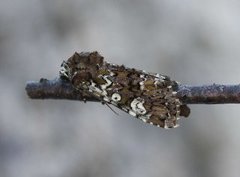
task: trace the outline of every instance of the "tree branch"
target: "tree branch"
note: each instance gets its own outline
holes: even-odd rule
[[[240,103],[240,85],[223,85],[213,84],[211,85],[194,86],[184,85],[179,85],[177,92],[177,96],[183,103],[188,104],[215,104],[236,103]],[[52,80],[42,79],[38,82],[34,81],[27,82],[26,87],[26,91],[29,97],[33,99],[63,99],[83,101],[99,101],[95,98],[90,96],[83,93],[76,92],[70,83],[59,78]]]
[[[236,103],[240,103],[240,85],[227,85],[213,84],[211,85],[192,86],[186,85],[180,85],[178,90],[177,93],[178,98],[187,104],[219,104]]]
[[[77,92],[76,91],[69,82],[63,80],[59,78],[53,79],[54,80],[49,80],[42,78],[41,78],[39,82],[35,81],[31,81],[27,82],[25,89],[27,93],[28,96],[33,99],[65,99],[69,100],[88,101],[98,101],[97,99],[90,96],[86,94]]]

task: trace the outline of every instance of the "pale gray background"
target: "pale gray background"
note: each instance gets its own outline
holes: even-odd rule
[[[101,0],[97,1],[91,0],[46,1],[34,0],[0,0],[0,177],[7,177],[114,177],[227,177],[240,177],[240,105],[191,105],[192,112],[189,119],[180,121],[180,128],[168,131],[145,124],[118,110],[119,116],[115,114],[107,107],[97,103],[87,103],[59,100],[29,100],[24,89],[27,80],[37,80],[42,77],[52,79],[57,75],[61,62],[69,57],[76,51],[90,51],[97,50],[110,62],[168,75],[181,82],[189,84],[230,83],[235,84],[239,83],[240,53],[240,0],[131,0]]]

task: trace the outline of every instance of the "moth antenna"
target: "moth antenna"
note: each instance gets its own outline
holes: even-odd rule
[[[117,115],[119,115],[116,111],[112,110],[114,109],[112,108],[111,107],[108,103],[105,103],[110,109],[112,111]]]

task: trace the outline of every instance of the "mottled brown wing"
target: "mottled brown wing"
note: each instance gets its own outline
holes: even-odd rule
[[[108,63],[103,60],[103,57],[96,52],[90,53],[82,53],[80,54],[76,53],[65,62],[63,62],[60,72],[60,76],[65,78],[71,82],[73,86],[77,90],[96,97],[98,99],[103,102],[109,103],[138,118],[147,123],[165,128],[172,128],[177,126],[177,118],[181,115],[187,115],[187,106],[182,104],[182,102],[176,97],[177,83],[168,77],[163,75],[147,73],[141,70],[131,69],[124,66],[120,66]],[[181,107],[185,106],[185,110],[184,114],[181,113]]]

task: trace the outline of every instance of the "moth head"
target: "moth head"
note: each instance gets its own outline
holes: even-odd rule
[[[97,52],[83,52],[79,53],[75,52],[67,61],[63,61],[60,71],[60,77],[71,82],[75,88],[81,88],[89,85],[92,79],[96,77],[98,69],[103,66],[103,57]]]

